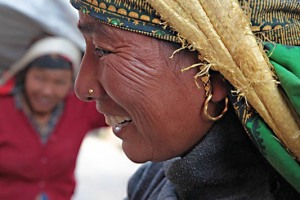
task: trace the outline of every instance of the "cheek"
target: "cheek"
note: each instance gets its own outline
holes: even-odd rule
[[[29,75],[25,80],[24,84],[25,90],[27,93],[31,93],[37,90],[43,86],[36,81],[35,80],[32,76]]]
[[[160,84],[158,80],[161,79],[163,72],[155,69],[152,69],[146,65],[136,60],[131,60],[116,56],[106,61],[103,62],[104,67],[103,68],[101,77],[103,78],[102,84],[108,94],[118,103],[122,105],[125,102],[119,102],[120,97],[125,101],[140,100],[141,102],[145,102],[149,96],[153,96],[160,92],[158,87]],[[138,96],[140,98],[135,98]]]
[[[124,145],[126,152],[135,151],[138,145],[141,156],[148,155],[153,160],[167,159],[181,154],[189,149],[198,141],[202,138],[204,133],[206,132],[210,125],[205,122],[202,118],[201,111],[204,100],[204,90],[197,88],[194,79],[195,71],[190,71],[183,73],[180,72],[180,68],[176,69],[168,65],[168,63],[161,61],[156,61],[155,65],[150,61],[140,62],[115,56],[103,61],[102,84],[106,91],[112,99],[120,105],[133,117],[135,129],[139,133],[125,140]],[[183,63],[182,66],[187,66],[191,63]]]
[[[164,149],[168,149],[169,153],[174,156],[179,155],[186,151],[196,144],[203,136],[212,124],[203,119],[202,110],[202,106],[205,99],[204,91],[202,89],[198,89],[192,76],[187,75],[187,79],[184,86],[178,79],[174,79],[169,86],[169,91],[161,94],[156,97],[153,97],[152,101],[154,106],[149,108],[148,112],[152,112],[152,114],[156,116],[155,120],[151,121],[152,126],[152,130],[149,129],[149,136],[153,130],[156,134],[156,144],[162,144]],[[162,153],[164,150],[160,149]],[[162,148],[158,145],[158,148]]]
[[[180,155],[189,149],[203,137],[204,133],[208,130],[209,126],[202,118],[201,105],[204,100],[202,91],[198,89],[193,81],[193,77],[191,77],[191,88],[186,87],[174,79],[168,87],[162,86],[161,91],[167,88],[170,89],[153,96],[147,96],[147,102],[143,106],[142,112],[139,112],[140,116],[137,126],[140,131],[139,132],[143,134],[143,139],[145,139],[145,143],[153,149],[156,158],[161,158],[166,159]]]
[[[141,62],[124,60],[124,59],[117,57],[103,62],[104,65],[103,70],[103,86],[111,98],[126,109],[130,109],[127,107],[133,107],[134,111],[142,115],[149,113],[149,116],[143,116],[148,118],[147,121],[151,121],[155,124],[157,119],[161,119],[164,123],[166,117],[174,119],[180,122],[183,117],[187,118],[187,115],[193,117],[197,112],[198,116],[201,108],[201,102],[204,92],[196,87],[194,80],[194,72],[189,72],[181,73],[179,69],[175,73],[172,68],[166,67],[166,63],[162,63],[155,68],[151,68]],[[177,113],[185,113],[179,115]],[[187,105],[185,106],[178,106],[180,105]]]
[[[176,87],[171,87],[169,92],[163,93],[155,98],[153,98],[153,102],[154,106],[149,110],[156,110],[157,119],[156,123],[158,128],[162,129],[161,133],[162,132],[167,131],[171,134],[178,134],[179,136],[184,132],[194,131],[199,131],[199,126],[197,125],[201,119],[201,105],[202,100],[200,91],[193,91],[184,87],[178,86]]]

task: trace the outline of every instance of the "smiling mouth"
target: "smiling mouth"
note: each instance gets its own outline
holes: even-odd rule
[[[112,126],[114,132],[116,133],[122,130],[122,128],[126,126],[132,122],[132,119],[128,117],[113,116],[105,115],[103,116],[105,116],[105,120],[108,125]]]

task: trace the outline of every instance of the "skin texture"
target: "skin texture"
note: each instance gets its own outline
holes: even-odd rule
[[[133,120],[119,132],[113,131],[123,141],[122,146],[125,153],[132,161],[139,163],[149,161],[160,161],[182,155],[192,148],[205,134],[214,123],[206,119],[203,115],[202,107],[206,97],[203,88],[197,88],[194,77],[198,69],[193,69],[183,73],[179,70],[198,62],[196,53],[185,50],[178,53],[171,59],[170,57],[177,48],[173,44],[146,36],[126,31],[103,24],[90,16],[80,13],[79,27],[84,35],[86,43],[86,50],[75,85],[76,94],[81,99],[87,101],[91,100],[96,101],[98,111],[109,116],[118,116],[131,118]],[[213,101],[223,100],[226,92],[221,82],[217,76],[213,81],[215,95]],[[215,114],[213,102],[210,106],[212,115]],[[94,90],[92,95],[87,94],[90,88]]]
[[[32,115],[38,120],[42,120],[42,118],[48,118],[53,110],[66,96],[70,91],[73,85],[72,80],[72,71],[69,69],[56,69],[38,68],[33,66],[27,71],[25,79],[25,95],[27,99],[27,103],[30,108]]]

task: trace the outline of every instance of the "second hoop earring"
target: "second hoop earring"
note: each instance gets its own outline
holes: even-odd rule
[[[205,116],[210,120],[212,121],[216,121],[223,117],[223,115],[227,112],[228,108],[228,97],[225,98],[225,107],[220,115],[216,116],[217,117],[212,117],[208,112],[208,104],[209,102],[212,98],[212,94],[210,93],[208,97],[206,99],[204,105],[204,111],[203,111]]]

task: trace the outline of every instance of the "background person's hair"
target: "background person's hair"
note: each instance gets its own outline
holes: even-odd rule
[[[33,67],[36,68],[56,69],[69,69],[73,71],[73,68],[72,63],[70,60],[65,57],[55,54],[51,54],[49,55],[45,55],[37,58],[27,65],[22,71],[17,74],[16,79],[16,87],[22,87],[23,84],[24,86],[25,77],[27,73],[28,70]]]

